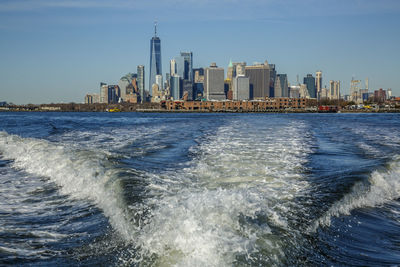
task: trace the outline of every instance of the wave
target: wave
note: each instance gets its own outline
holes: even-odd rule
[[[359,182],[354,185],[350,193],[346,194],[342,199],[334,203],[324,215],[317,220],[309,229],[309,231],[314,232],[319,227],[330,227],[332,217],[338,217],[344,215],[349,215],[355,209],[361,208],[378,207],[384,204],[397,199],[400,198],[400,156],[398,155],[393,158],[385,170],[376,170],[371,173],[367,182]]]
[[[91,201],[99,207],[109,219],[112,226],[126,239],[133,239],[132,234],[134,225],[130,224],[124,211],[121,189],[116,178],[118,170],[111,167],[106,154],[102,153],[85,150],[77,150],[61,144],[55,143],[40,139],[28,138],[22,138],[16,135],[11,135],[5,132],[0,132],[0,151],[4,159],[8,159],[13,161],[12,166],[31,174],[47,177],[53,182],[59,186],[60,192],[73,198],[87,200]]]
[[[156,255],[155,265],[196,266],[228,266],[241,263],[240,259],[257,264],[275,264],[284,262],[286,258],[284,250],[287,242],[275,232],[279,229],[290,231],[289,218],[299,207],[293,200],[309,186],[303,178],[304,164],[307,160],[307,155],[311,152],[310,143],[306,134],[307,127],[299,123],[269,128],[260,122],[254,132],[248,133],[245,125],[238,126],[233,122],[198,140],[199,145],[191,148],[191,153],[195,155],[189,167],[168,175],[151,177],[148,193],[159,196],[147,200],[146,206],[153,207],[137,238],[140,245],[139,257],[133,260],[140,262],[150,255]]]

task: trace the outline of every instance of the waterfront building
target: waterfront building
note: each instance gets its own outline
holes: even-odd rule
[[[317,71],[316,74],[315,84],[317,95],[317,97],[320,93],[322,88],[322,71]]]
[[[309,93],[310,98],[317,98],[317,94],[315,84],[315,79],[312,74],[307,74],[306,78],[305,76],[304,79],[304,83],[307,87],[308,95]]]
[[[224,69],[222,68],[218,68],[216,64],[212,63],[209,67],[205,69],[204,80],[204,90],[205,96],[207,100],[222,100],[226,99],[224,89]]]
[[[182,81],[181,77],[180,77],[177,75],[172,75],[170,79],[170,93],[173,100],[179,100],[182,96],[182,90],[181,92],[182,87],[181,85]]]
[[[102,84],[100,91],[100,99],[101,103],[111,104],[114,103],[118,103],[120,98],[120,89],[118,85],[112,85]]]
[[[250,100],[250,85],[249,78],[243,75],[239,75],[233,78],[233,93],[232,100]]]
[[[245,66],[245,76],[249,77],[250,87],[250,97],[256,99],[264,99],[271,96],[270,91],[270,70],[269,65],[267,61],[263,64],[257,64],[250,66]]]
[[[150,42],[150,66],[149,87],[149,92],[152,87],[152,86],[155,82],[155,79],[156,75],[162,75],[162,71],[161,52],[161,41],[159,37],[157,37],[157,23],[155,23],[155,27],[154,38],[153,36]]]
[[[387,99],[390,99],[392,96],[392,89],[390,88],[388,89],[387,90]]]
[[[288,87],[287,75],[285,74],[277,74],[275,81],[274,90],[274,97],[287,97],[289,96]]]
[[[382,103],[386,101],[387,97],[386,99],[386,90],[383,90],[381,87],[379,90],[375,90],[374,93],[374,101],[378,103]]]
[[[90,104],[99,103],[100,101],[100,95],[98,94],[87,94],[85,97],[84,103],[86,104]]]
[[[145,70],[143,65],[139,65],[138,67],[137,65],[137,82],[140,98],[140,102],[142,103],[146,101],[145,92]]]

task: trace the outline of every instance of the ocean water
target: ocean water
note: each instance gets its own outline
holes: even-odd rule
[[[400,116],[395,114],[152,114],[130,113],[0,113],[0,265],[41,266],[86,265],[123,266],[400,266]]]

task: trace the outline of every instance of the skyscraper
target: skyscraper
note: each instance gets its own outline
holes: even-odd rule
[[[224,89],[224,69],[222,68],[218,68],[216,64],[212,62],[211,66],[205,69],[204,80],[204,96],[205,96],[207,100],[222,100],[226,99]]]
[[[244,76],[245,75],[237,75],[237,76],[233,78],[233,100],[249,100],[250,98],[249,78]]]
[[[193,82],[193,53],[191,52],[182,52],[181,51],[180,56],[184,58],[184,62],[185,62],[184,66],[185,74],[184,79]]]
[[[310,98],[317,98],[317,94],[315,84],[316,86],[315,79],[312,74],[307,74],[306,78],[305,76],[304,79],[304,83],[307,87],[308,95],[309,93]]]
[[[316,87],[317,97],[321,91],[322,87],[322,71],[317,71],[316,74],[315,85]]]
[[[182,94],[182,85],[181,87],[182,79],[177,75],[175,74],[170,77],[170,93],[173,99],[174,100],[178,100],[181,98]]]
[[[329,98],[333,100],[337,100],[340,99],[340,81],[332,81],[331,79],[330,83],[329,94]]]
[[[250,91],[251,97],[256,99],[257,98],[265,99],[265,97],[270,97],[270,69],[269,65],[267,61],[266,60],[264,64],[259,64],[251,66],[246,66],[245,69],[245,73],[248,78],[249,76],[250,86]]]
[[[274,97],[287,97],[289,96],[288,87],[287,75],[285,74],[277,74],[275,81],[274,90]]]
[[[161,54],[161,41],[159,37],[157,37],[157,23],[155,23],[155,30],[154,37],[152,37],[150,44],[150,68],[149,87],[149,91],[151,91],[152,86],[155,82],[155,79],[156,75],[162,75]]]
[[[171,59],[170,62],[170,75],[173,76],[173,75],[177,74],[176,60],[175,59]]]
[[[137,65],[137,84],[139,89],[139,93],[141,98],[141,103],[142,103],[146,101],[145,96],[145,70],[143,65],[139,65],[138,67]]]

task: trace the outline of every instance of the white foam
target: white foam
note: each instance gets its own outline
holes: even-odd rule
[[[271,252],[271,258],[278,262],[284,259],[283,240],[271,232],[271,226],[288,229],[288,210],[295,212],[298,207],[292,200],[306,190],[308,184],[302,178],[303,165],[307,160],[307,155],[311,152],[309,140],[304,134],[307,130],[305,125],[300,123],[268,128],[263,125],[256,125],[257,132],[251,133],[251,125],[238,127],[233,123],[219,128],[215,134],[211,134],[204,140],[199,140],[200,146],[191,148],[191,152],[196,155],[189,167],[180,172],[168,174],[168,179],[175,182],[167,182],[161,177],[153,177],[150,181],[149,191],[159,197],[149,199],[145,205],[153,208],[137,238],[139,242],[142,255],[157,255],[157,264],[180,266],[231,266],[235,261],[237,256],[241,255],[250,259],[255,252],[262,250]],[[250,218],[257,220],[258,215],[266,215],[269,221],[261,224],[249,222]]]
[[[123,210],[119,192],[119,188],[118,184],[113,184],[113,177],[115,176],[116,170],[112,168],[107,168],[108,163],[105,154],[74,150],[59,144],[55,144],[44,140],[29,138],[24,138],[14,135],[10,135],[4,132],[0,132],[0,151],[4,159],[9,159],[13,160],[13,167],[35,175],[47,177],[53,182],[60,186],[61,193],[68,195],[74,198],[88,200],[94,202],[104,213],[109,219],[112,226],[123,236],[128,239],[132,238],[131,233],[131,224],[128,223]]]
[[[329,210],[310,227],[309,231],[315,231],[320,226],[330,226],[332,217],[338,217],[344,215],[350,215],[351,211],[355,209],[361,208],[376,207],[394,200],[400,198],[400,156],[396,156],[386,170],[377,170],[372,172],[368,180],[368,183],[363,182],[359,182],[354,185],[350,193],[346,194],[343,198],[332,205]]]

